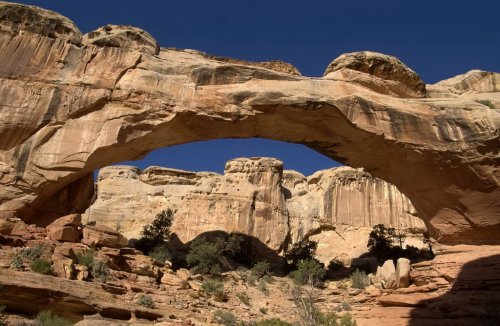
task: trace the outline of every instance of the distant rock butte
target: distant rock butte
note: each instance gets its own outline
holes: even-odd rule
[[[302,77],[293,66],[280,62],[254,63],[212,56],[190,50],[161,49],[151,35],[134,27],[108,25],[85,35],[68,19],[56,13],[31,6],[0,2],[0,217],[16,216],[42,226],[48,225],[57,217],[86,210],[93,195],[92,173],[96,169],[118,162],[136,159],[157,148],[201,140],[236,137],[259,137],[303,144],[347,165],[358,167],[394,185],[409,198],[434,237],[445,243],[499,243],[500,221],[500,153],[500,74],[475,71],[432,85],[425,85],[418,75],[394,57],[371,52],[349,53],[334,60],[322,78]],[[279,198],[270,198],[274,215],[283,205]]]
[[[120,223],[124,235],[130,239],[139,237],[143,226],[150,223],[160,211],[170,208],[175,212],[172,230],[176,239],[185,244],[197,237],[216,231],[244,233],[255,238],[257,253],[269,259],[283,251],[288,245],[309,237],[319,242],[318,256],[327,263],[334,257],[354,258],[366,252],[366,243],[372,226],[380,223],[394,227],[425,229],[423,222],[418,218],[410,201],[393,186],[359,169],[342,167],[319,171],[308,178],[295,171],[283,170],[283,162],[272,158],[239,158],[227,162],[224,175],[206,172],[194,172],[150,166],[143,171],[131,166],[111,166],[101,169],[98,177],[96,199],[83,216],[83,222],[96,221],[98,225],[113,227]]]

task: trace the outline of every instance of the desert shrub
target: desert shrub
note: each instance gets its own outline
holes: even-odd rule
[[[165,243],[169,240],[170,234],[170,229],[174,218],[172,209],[167,209],[157,214],[154,219],[149,225],[145,225],[142,231],[142,235],[140,239],[136,242],[135,247],[142,251],[144,254],[148,254],[155,247]]]
[[[262,314],[267,314],[268,312],[268,308],[266,307],[260,307],[259,310]]]
[[[218,275],[221,271],[219,259],[219,249],[215,243],[208,242],[203,238],[198,238],[191,243],[188,255],[186,256],[186,260],[189,266],[192,266],[193,273],[198,273],[208,275]]]
[[[225,238],[218,238],[213,242],[209,242],[203,237],[195,239],[190,245],[186,260],[187,264],[192,267],[192,272],[201,274],[214,276],[219,274],[224,266],[227,270],[230,264],[229,261],[231,259],[241,251],[241,245],[245,239],[241,235],[232,233]]]
[[[109,274],[109,268],[106,264],[105,262],[98,260],[94,260],[91,265],[91,274],[93,278],[98,280],[103,283],[107,281]]]
[[[156,246],[150,251],[148,255],[154,260],[160,263],[165,263],[165,261],[171,259],[171,256],[168,247],[166,243],[163,243]]]
[[[339,326],[357,326],[357,324],[355,320],[354,320],[350,314],[346,314],[342,316],[340,320]]]
[[[476,102],[487,106],[492,109],[496,109],[495,105],[491,102],[492,101],[488,99],[485,99],[481,100],[476,100]]]
[[[237,318],[231,313],[227,311],[220,310],[216,310],[218,311],[215,311],[214,316],[217,322],[223,325],[228,326],[233,326],[237,325]]]
[[[138,297],[137,302],[138,305],[148,308],[153,309],[155,308],[155,304],[151,296],[147,295],[142,295]]]
[[[335,312],[325,312],[317,311],[314,317],[315,321],[315,325],[322,326],[338,326],[338,320],[337,316]]]
[[[96,221],[94,220],[92,221],[88,221],[87,220],[86,225],[91,226],[95,226],[96,225]]]
[[[39,258],[32,261],[29,266],[32,271],[41,274],[48,275],[52,275],[53,273],[52,265],[50,261],[43,259]]]
[[[224,285],[222,281],[213,279],[205,280],[202,284],[202,288],[205,293],[211,296],[217,301],[222,302],[227,301],[227,296],[224,291]]]
[[[82,252],[82,251],[76,253],[76,262],[87,267],[91,267],[91,266],[93,262],[96,249],[94,248],[89,248],[89,249]]]
[[[367,274],[363,271],[359,271],[361,270],[357,269],[351,274],[351,278],[352,286],[353,288],[362,289],[369,285],[369,280]]]
[[[238,294],[237,292],[237,297],[239,298],[241,302],[250,307],[251,306],[250,302],[250,298],[247,293],[243,292],[239,292]]]
[[[266,261],[258,261],[251,269],[251,274],[252,274],[258,279],[260,279],[267,275],[270,275],[271,267],[270,263]]]
[[[320,262],[315,259],[308,259],[299,262],[297,270],[290,273],[290,275],[294,282],[299,285],[303,285],[308,284],[312,286],[317,287],[321,285],[326,272],[323,266]]]
[[[284,255],[286,266],[285,266],[289,271],[297,269],[298,265],[300,261],[312,259],[314,258],[318,243],[316,241],[312,241],[308,239],[303,240],[292,245],[292,246]]]
[[[27,261],[30,263],[34,262],[33,261],[42,257],[45,251],[44,247],[40,245],[30,248],[26,248],[13,257],[11,264],[11,266],[17,269],[21,269],[24,262]]]
[[[263,278],[259,280],[258,288],[263,294],[267,296],[269,295],[269,291],[267,287],[267,283],[265,279],[266,278]]]
[[[367,246],[370,253],[378,257],[379,257],[391,249],[393,245],[394,240],[395,228],[386,228],[384,224],[375,225],[369,235]]]
[[[267,319],[259,321],[255,323],[255,326],[292,326],[292,324],[277,318],[270,318],[272,319]]]
[[[69,326],[73,325],[73,323],[59,316],[53,314],[52,311],[44,310],[46,311],[43,311],[39,312],[35,319],[39,324],[41,326]]]

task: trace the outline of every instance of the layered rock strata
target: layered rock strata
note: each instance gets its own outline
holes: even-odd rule
[[[283,162],[272,158],[239,158],[227,162],[224,174],[185,171],[158,167],[149,167],[142,171],[135,167],[127,166],[112,166],[101,169],[98,177],[96,199],[84,215],[84,222],[96,221],[98,225],[119,228],[128,239],[138,238],[144,225],[151,223],[156,214],[168,208],[175,212],[172,230],[175,243],[185,244],[199,236],[208,235],[213,232],[240,232],[252,237],[256,253],[270,258],[281,253],[291,244],[306,238],[311,238],[319,242],[318,256],[327,263],[333,258],[339,256],[356,257],[366,252],[366,243],[372,226],[378,224],[403,228],[426,229],[418,217],[410,201],[393,186],[359,169],[342,167],[321,171],[306,177],[295,171],[283,170]]]
[[[107,26],[85,35],[68,19],[56,13],[31,6],[0,2],[0,216],[17,217],[46,226],[56,217],[85,211],[92,196],[92,170],[118,162],[136,159],[157,148],[194,141],[233,137],[260,137],[304,144],[349,166],[361,167],[376,176],[393,184],[409,197],[434,237],[445,243],[498,243],[500,227],[499,147],[500,105],[499,74],[474,71],[434,85],[425,85],[412,70],[393,57],[366,52],[344,56],[335,60],[322,78],[299,77],[296,70],[282,63],[257,64],[222,59],[197,52],[161,48],[148,33],[126,26]]]

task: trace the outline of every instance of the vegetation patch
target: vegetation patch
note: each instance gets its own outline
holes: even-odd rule
[[[151,296],[147,295],[141,295],[137,300],[137,304],[144,307],[151,309],[153,309],[155,308],[155,304]]]
[[[475,102],[485,105],[492,109],[496,109],[495,105],[491,102],[492,101],[488,99],[485,99],[481,100],[476,100]]]
[[[32,271],[40,274],[47,275],[52,275],[53,273],[52,265],[50,261],[44,259],[38,258],[31,262],[29,266]]]
[[[44,310],[46,311],[43,311],[39,312],[35,319],[38,323],[41,326],[70,326],[74,324],[70,321],[66,319],[59,316],[53,314],[52,311]]]
[[[365,287],[369,285],[369,280],[367,275],[365,271],[361,271],[357,269],[351,274],[352,289],[353,288],[360,289],[364,289]]]

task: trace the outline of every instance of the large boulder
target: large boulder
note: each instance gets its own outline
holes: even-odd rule
[[[83,243],[89,246],[104,247],[119,248],[124,246],[127,244],[127,240],[118,232],[108,227],[100,225],[86,225],[83,229],[83,236],[82,243]]]
[[[397,287],[400,288],[405,288],[410,286],[410,277],[411,263],[409,259],[405,258],[399,258],[397,261],[397,267],[396,265],[395,275],[397,283]]]
[[[81,214],[72,214],[60,218],[56,220],[47,226],[47,232],[50,238],[53,240],[65,242],[79,242],[81,234],[79,228],[81,221]]]

